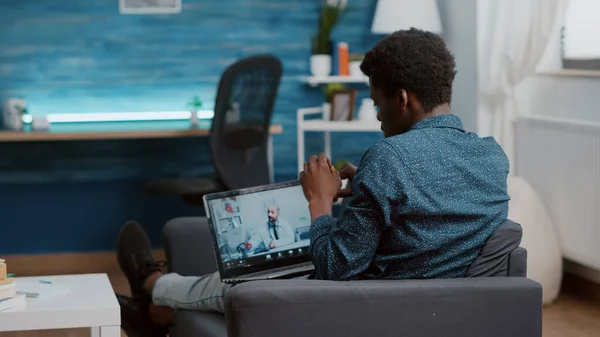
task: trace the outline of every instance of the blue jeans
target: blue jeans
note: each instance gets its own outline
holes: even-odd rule
[[[174,273],[166,274],[162,276],[156,281],[152,294],[153,303],[158,306],[170,307],[176,309],[183,309],[205,311],[224,313],[224,298],[225,294],[232,286],[221,281],[219,272],[210,274],[199,277],[193,276],[184,276]]]

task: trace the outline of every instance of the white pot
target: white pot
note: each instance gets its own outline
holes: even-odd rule
[[[362,77],[364,76],[360,68],[360,66],[362,62],[360,61],[353,61],[349,62],[349,75],[352,77]]]
[[[326,121],[330,121],[331,119],[331,104],[329,103],[323,103],[322,112],[322,119]]]
[[[199,121],[198,115],[196,110],[194,109],[191,111],[190,124],[194,126],[198,125]]]
[[[312,55],[310,59],[310,70],[313,76],[320,77],[325,77],[331,74],[332,67],[331,56],[329,55]]]
[[[358,118],[361,121],[369,122],[373,122],[377,121],[377,112],[374,106],[374,102],[373,100],[369,98],[364,98],[366,99],[362,99],[362,101],[361,105],[359,109]]]

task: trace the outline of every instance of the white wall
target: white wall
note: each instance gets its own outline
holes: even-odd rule
[[[452,112],[461,118],[464,126],[467,131],[475,132],[477,125],[478,88],[477,59],[477,0],[438,0],[438,4],[440,9],[440,15],[444,31],[443,37],[449,49],[455,56],[458,71],[453,85]]]

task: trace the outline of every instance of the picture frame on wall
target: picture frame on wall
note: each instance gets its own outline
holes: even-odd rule
[[[337,90],[332,93],[331,106],[331,121],[351,121],[353,117],[356,95],[356,89],[345,89],[343,90]]]

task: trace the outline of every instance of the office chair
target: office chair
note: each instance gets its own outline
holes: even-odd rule
[[[268,140],[272,114],[282,74],[282,65],[279,59],[271,55],[256,55],[238,61],[225,70],[220,80],[209,139],[212,162],[215,168],[215,175],[211,177],[179,178],[150,182],[147,186],[148,192],[155,193],[180,195],[186,203],[193,205],[201,205],[203,196],[209,193],[262,185],[270,183],[270,169],[268,163]]]

